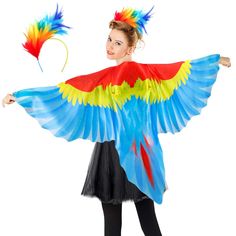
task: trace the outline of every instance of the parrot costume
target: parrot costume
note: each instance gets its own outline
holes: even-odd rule
[[[124,62],[119,65],[107,68],[91,74],[78,76],[54,86],[25,89],[13,93],[17,103],[23,107],[29,115],[35,118],[43,128],[47,129],[56,136],[71,141],[80,138],[98,142],[114,141],[119,157],[119,161],[126,174],[129,181],[150,198],[160,204],[163,198],[163,194],[166,189],[165,172],[162,151],[157,134],[169,132],[173,133],[178,132],[187,125],[188,121],[194,116],[200,114],[202,108],[206,106],[213,85],[216,79],[219,68],[220,55],[216,54],[197,59],[168,64],[144,64],[131,61]]]

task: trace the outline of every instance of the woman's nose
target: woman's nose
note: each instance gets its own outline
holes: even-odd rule
[[[110,41],[107,45],[108,50],[113,49],[113,45]]]

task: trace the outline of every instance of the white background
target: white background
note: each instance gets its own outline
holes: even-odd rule
[[[1,98],[8,93],[24,88],[53,85],[77,75],[90,73],[115,64],[105,58],[105,43],[109,32],[108,23],[112,18],[115,11],[127,6],[148,10],[155,4],[154,15],[147,26],[148,36],[144,36],[146,47],[135,52],[134,61],[150,63],[166,63],[189,59],[193,59],[215,53],[231,57],[233,67],[229,69],[225,68],[221,69],[207,106],[199,116],[193,118],[182,132],[175,135],[168,134],[160,136],[164,154],[167,181],[169,189],[164,195],[164,201],[162,205],[155,204],[156,211],[163,236],[210,236],[236,236],[235,219],[236,205],[235,201],[236,159],[235,141],[236,125],[235,103],[236,71],[235,67],[236,47],[235,26],[236,18],[233,0],[173,0],[146,1],[119,0],[81,1],[63,0],[57,2],[64,10],[64,23],[72,27],[68,36],[60,37],[69,47],[69,61],[63,73],[59,72],[65,57],[65,50],[59,42],[50,40],[44,44],[40,57],[44,73],[40,71],[35,58],[23,50],[22,44],[25,39],[23,33],[32,22],[55,11],[57,1],[39,0],[41,1],[29,0],[14,1],[8,0],[1,3],[0,94]],[[100,202],[96,199],[90,199],[80,195],[86,175],[87,169],[94,144],[84,140],[79,140],[69,143],[59,138],[55,138],[47,131],[40,128],[36,121],[27,115],[18,105],[14,104],[4,109],[0,107],[0,236],[48,236],[103,235],[103,215]],[[133,202],[123,203],[123,217],[122,236],[141,236],[142,234]]]

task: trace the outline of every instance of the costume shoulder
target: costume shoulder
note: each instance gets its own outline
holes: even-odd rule
[[[161,81],[175,79],[177,73],[179,78],[184,76],[188,68],[188,62],[180,62],[169,64],[144,64],[133,62],[123,62],[121,65],[110,67],[92,74],[75,77],[59,84],[60,91],[63,95],[63,99],[67,97],[69,102],[73,104],[80,103],[109,107],[117,111],[117,106],[121,107],[134,95],[143,99],[149,99],[149,94],[146,94],[149,88],[156,89],[152,86],[156,84],[161,85]],[[165,94],[154,93],[150,98],[153,100],[159,99],[155,96],[160,96],[159,100],[165,96]]]

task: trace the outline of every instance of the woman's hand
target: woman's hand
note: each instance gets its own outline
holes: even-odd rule
[[[229,67],[231,66],[231,62],[229,57],[222,57],[221,55],[219,63],[220,64],[224,66]]]
[[[15,97],[11,94],[7,94],[2,100],[2,105],[4,108],[7,103],[8,105],[14,103],[15,101]]]

